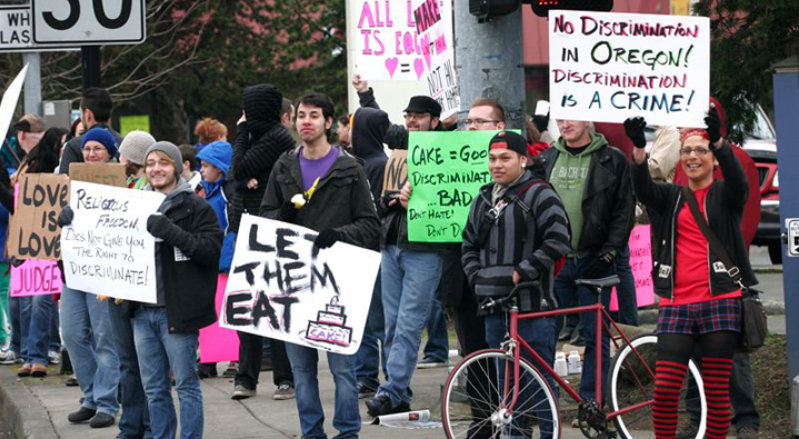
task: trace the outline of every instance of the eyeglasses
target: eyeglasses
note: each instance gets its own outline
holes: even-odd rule
[[[696,155],[700,157],[704,157],[706,155],[710,152],[710,150],[706,148],[683,148],[680,150],[680,154],[687,157],[691,155],[691,153],[696,153]]]
[[[409,112],[404,115],[404,119],[407,120],[415,119],[416,120],[420,120],[431,116],[431,113],[425,113]]]
[[[474,119],[467,119],[463,121],[466,126],[469,126],[474,125],[479,126],[483,126],[489,124],[497,124],[501,121],[497,120],[496,120]]]
[[[94,155],[99,155],[103,153],[107,152],[107,149],[103,147],[98,147],[100,148],[83,148],[82,150],[84,154],[89,155],[96,154]]]

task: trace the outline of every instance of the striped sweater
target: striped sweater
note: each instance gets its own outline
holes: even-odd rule
[[[534,177],[529,170],[524,175],[509,187],[502,199],[513,199],[524,187],[530,187],[519,196],[517,201],[509,203],[501,212],[497,220],[491,221],[486,214],[493,207],[491,195],[495,184],[484,185],[473,202],[468,221],[463,233],[462,264],[470,284],[479,298],[503,296],[509,293],[513,287],[512,277],[514,270],[519,273],[523,282],[536,280],[540,281],[540,291],[523,291],[519,293],[518,307],[521,312],[536,310],[543,304],[538,301],[546,300],[550,309],[557,308],[557,301],[553,292],[554,276],[554,264],[570,250],[568,219],[561,200],[552,188]],[[480,236],[481,222],[493,222],[482,240]]]

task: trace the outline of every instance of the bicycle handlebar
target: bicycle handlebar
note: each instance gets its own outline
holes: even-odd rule
[[[537,288],[541,285],[539,281],[529,281],[527,282],[521,282],[515,285],[513,289],[506,296],[495,299],[491,298],[487,303],[483,304],[480,308],[481,310],[485,310],[499,306],[512,299],[517,295],[519,291],[526,289]]]

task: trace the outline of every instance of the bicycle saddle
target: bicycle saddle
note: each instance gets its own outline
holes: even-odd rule
[[[582,285],[587,286],[593,288],[601,289],[614,286],[619,284],[620,282],[618,275],[613,275],[604,278],[598,279],[579,279],[575,280],[575,285]]]

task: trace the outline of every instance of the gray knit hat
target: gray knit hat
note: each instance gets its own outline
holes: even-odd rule
[[[156,143],[155,137],[144,131],[130,131],[124,138],[121,143],[119,150],[120,154],[123,155],[136,165],[143,166],[145,161],[145,154],[150,146]]]
[[[161,151],[168,155],[175,163],[176,172],[179,177],[183,170],[183,163],[182,156],[177,146],[170,142],[166,141],[160,141],[148,147],[145,154],[145,161],[152,151]]]

